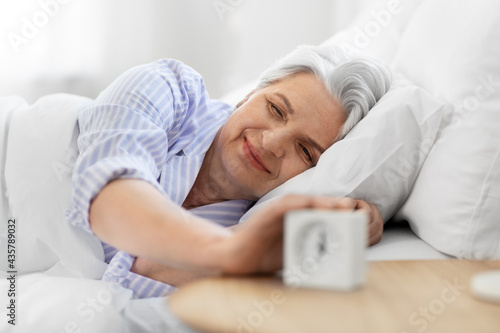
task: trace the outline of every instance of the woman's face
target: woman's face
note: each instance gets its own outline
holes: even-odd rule
[[[262,89],[254,91],[233,113],[217,135],[214,147],[221,167],[231,183],[243,194],[246,199],[255,200],[289,179],[314,166],[323,152],[333,144],[346,117],[338,101],[329,94],[324,84],[311,73],[300,73]]]

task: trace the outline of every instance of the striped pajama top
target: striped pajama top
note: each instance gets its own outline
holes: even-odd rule
[[[90,202],[109,181],[121,178],[133,178],[147,181],[180,206],[188,194],[200,169],[203,159],[217,132],[229,117],[233,108],[223,102],[210,99],[201,76],[191,68],[176,60],[164,59],[152,63],[135,67],[123,74],[98,96],[95,102],[80,111],[78,120],[79,130],[78,145],[79,153],[72,176],[72,199],[71,206],[66,215],[69,223],[91,232],[88,213]],[[169,285],[129,272],[135,257],[103,243],[105,261],[109,264],[102,280],[114,282],[132,290],[136,298],[164,296],[175,288]],[[194,208],[190,212],[225,226],[235,225],[253,202],[244,200],[235,200]]]

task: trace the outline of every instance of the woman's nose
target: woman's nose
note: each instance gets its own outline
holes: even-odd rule
[[[263,144],[263,148],[269,151],[279,158],[283,157],[285,153],[286,149],[285,149],[287,141],[287,134],[282,130],[265,130],[262,135],[264,136],[262,140]]]

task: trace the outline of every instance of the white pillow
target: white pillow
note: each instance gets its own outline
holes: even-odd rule
[[[78,134],[77,117],[79,108],[92,100],[80,96],[64,94],[56,94],[43,97],[32,105],[22,104],[12,113],[9,130],[5,169],[5,183],[12,217],[16,219],[16,246],[18,255],[17,270],[19,274],[48,270],[59,262],[65,266],[69,275],[93,278],[100,278],[106,266],[100,241],[94,236],[70,225],[66,222],[65,211],[69,206],[71,193],[71,173],[78,153],[76,142]],[[8,105],[9,99],[3,98],[0,109]]]
[[[402,72],[433,95],[454,106],[453,114],[445,120],[448,124],[430,153],[408,199],[397,217],[408,220],[415,233],[438,250],[457,257],[475,259],[500,258],[500,41],[500,2],[495,0],[471,1],[434,0],[423,2],[408,25],[393,66],[397,70]]]
[[[245,221],[253,210],[258,208],[261,203],[288,193],[323,195],[338,197],[347,196],[372,202],[379,208],[385,220],[389,219],[403,203],[411,189],[415,179],[426,156],[436,137],[441,123],[444,104],[438,102],[422,89],[415,86],[400,76],[395,76],[390,89],[371,110],[365,118],[352,129],[344,139],[336,143],[321,156],[317,166],[295,177],[268,193],[258,201],[256,205],[241,218]]]

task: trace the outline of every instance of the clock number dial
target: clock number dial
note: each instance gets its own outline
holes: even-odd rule
[[[298,257],[300,261],[299,264],[306,273],[313,274],[323,273],[335,269],[340,249],[340,243],[338,237],[329,229],[325,223],[314,221],[312,221],[303,228],[303,232],[299,234],[298,247]]]

